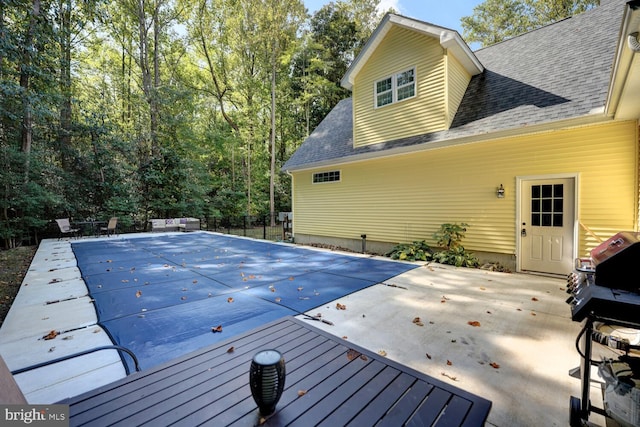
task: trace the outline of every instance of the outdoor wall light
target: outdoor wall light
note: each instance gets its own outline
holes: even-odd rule
[[[498,198],[504,198],[505,194],[505,190],[502,184],[500,184],[496,191],[496,194]]]
[[[261,351],[254,355],[250,368],[250,385],[252,396],[258,407],[261,415],[266,416],[271,415],[275,410],[277,404],[283,392],[286,376],[284,359],[280,352],[271,349]]]

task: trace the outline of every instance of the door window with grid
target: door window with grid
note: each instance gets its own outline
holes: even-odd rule
[[[546,184],[542,185],[532,185],[531,190],[531,226],[558,227],[563,227],[563,219],[564,191],[563,184]]]

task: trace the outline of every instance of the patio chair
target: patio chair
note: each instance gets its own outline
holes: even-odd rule
[[[117,222],[118,218],[116,217],[111,217],[106,227],[102,227],[101,226],[100,231],[101,236],[103,232],[108,236],[112,234],[115,234],[117,225]]]
[[[60,233],[59,235],[59,239],[67,235],[70,235],[74,237],[78,237],[78,232],[79,234],[80,229],[76,228],[72,228],[70,224],[69,218],[64,218],[60,219],[56,219],[56,222],[59,228]]]

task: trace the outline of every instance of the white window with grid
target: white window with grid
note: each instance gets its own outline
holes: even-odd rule
[[[375,82],[375,106],[376,108],[414,97],[416,94],[416,87],[415,68],[411,68],[382,79]]]

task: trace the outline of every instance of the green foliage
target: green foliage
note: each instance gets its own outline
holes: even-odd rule
[[[477,267],[479,263],[478,259],[471,253],[466,251],[460,242],[464,239],[468,224],[464,223],[459,224],[455,223],[446,223],[441,225],[440,229],[434,234],[438,246],[444,249],[433,254],[433,260],[439,263],[444,264],[453,265],[459,267]]]
[[[459,224],[455,223],[446,223],[441,225],[440,229],[434,233],[434,237],[438,246],[447,249],[451,249],[460,246],[462,239],[464,239],[468,224],[464,223]]]
[[[378,22],[377,9],[380,0],[341,0],[323,7],[312,17],[306,15],[303,0],[212,0],[178,3],[165,0],[141,4],[142,10],[126,2],[74,1],[44,2],[37,17],[31,1],[11,0],[0,16],[0,72],[0,235],[6,246],[37,233],[40,237],[55,218],[70,217],[72,221],[94,218],[104,220],[116,215],[124,227],[151,217],[259,215],[291,210],[290,177],[278,171],[312,129],[347,92],[340,85],[341,77]],[[31,143],[21,144],[28,129]]]
[[[432,259],[432,252],[426,241],[422,240],[423,241],[415,241],[411,243],[397,245],[389,252],[385,255],[395,260],[412,261],[428,261]]]
[[[599,0],[487,0],[474,7],[473,15],[461,18],[464,38],[468,43],[479,42],[483,47],[491,45],[566,18],[585,11],[600,4]]]
[[[466,251],[464,247],[460,245],[449,249],[448,250],[438,251],[433,254],[433,260],[442,264],[453,265],[457,267],[477,267],[479,263],[477,258],[471,253]]]

